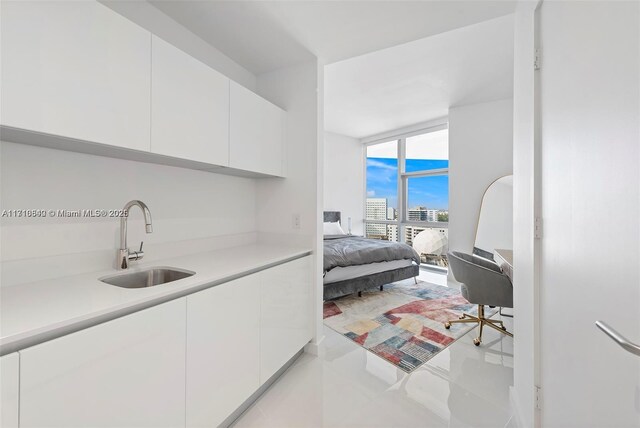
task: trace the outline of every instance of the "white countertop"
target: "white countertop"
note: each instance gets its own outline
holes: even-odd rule
[[[158,266],[174,267],[194,271],[195,275],[178,281],[140,289],[127,289],[100,282],[98,278],[121,272],[114,269],[32,283],[0,287],[0,356],[17,350],[112,319],[227,281],[312,253],[310,249],[264,244],[252,244],[153,262],[134,262],[131,271]]]

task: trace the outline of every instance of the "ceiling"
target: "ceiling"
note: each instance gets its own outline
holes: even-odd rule
[[[513,14],[425,38],[325,66],[325,130],[357,138],[365,137],[446,116],[450,107],[509,98],[513,92]]]
[[[486,1],[482,0],[400,1],[237,1],[149,0],[150,3],[212,45],[254,74],[260,74],[317,57],[327,64],[419,39],[512,13],[516,2],[511,0]]]

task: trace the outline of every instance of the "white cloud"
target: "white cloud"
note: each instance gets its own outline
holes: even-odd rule
[[[367,192],[367,197],[373,197],[375,196],[375,192],[374,190],[370,190],[368,191]]]
[[[397,171],[397,166],[386,164],[386,163],[371,159],[367,159],[367,166],[370,167],[374,167],[383,169],[391,171]]]

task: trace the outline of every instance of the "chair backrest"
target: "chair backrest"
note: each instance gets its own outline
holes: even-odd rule
[[[511,282],[507,275],[505,275],[497,264],[479,257],[459,252],[449,252],[448,259],[454,278],[462,284],[462,294],[468,301],[472,303],[496,306],[512,307],[513,291]]]

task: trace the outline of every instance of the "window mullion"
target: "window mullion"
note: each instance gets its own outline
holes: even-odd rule
[[[440,176],[449,174],[449,168],[442,168],[440,169],[429,170],[413,171],[408,173],[404,171],[401,175],[406,178],[407,177],[416,178],[432,176]]]
[[[406,191],[406,186],[403,178],[406,167],[406,138],[400,138],[398,141],[398,175],[397,179],[398,187],[397,192],[398,198],[398,223],[397,227],[398,233],[398,242],[405,242],[404,235],[404,226],[403,224],[406,217],[406,200],[407,196]]]

